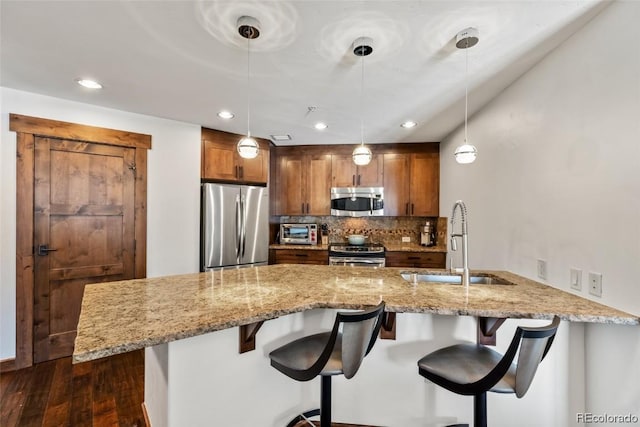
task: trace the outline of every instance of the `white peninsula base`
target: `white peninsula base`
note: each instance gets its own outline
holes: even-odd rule
[[[258,427],[282,427],[299,413],[319,406],[320,382],[318,378],[306,383],[294,381],[271,367],[268,356],[270,351],[296,338],[331,328],[336,310],[313,310],[266,321],[258,333],[256,351],[238,354],[238,327],[146,348],[145,358],[145,405],[152,427],[211,426]],[[340,376],[333,379],[333,417],[336,422],[382,426],[437,426],[462,422],[472,422],[472,398],[455,395],[428,382],[418,375],[416,362],[426,353],[455,342],[475,340],[476,322],[472,317],[400,313],[397,319],[397,337],[395,341],[379,340],[354,378],[349,381]],[[522,400],[512,395],[490,394],[488,399],[489,415],[492,426],[510,427],[517,418],[519,426],[564,426],[571,414],[565,391],[568,387],[568,324],[564,321],[548,358],[543,362],[530,390]],[[549,321],[510,320],[499,330],[497,348],[502,351],[509,345],[516,324],[538,325]],[[540,408],[555,408],[541,412]]]

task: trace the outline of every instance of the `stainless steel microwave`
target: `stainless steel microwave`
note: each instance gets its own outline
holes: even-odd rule
[[[382,187],[331,187],[331,215],[338,216],[349,216],[353,217],[374,216],[384,216],[384,192]]]
[[[317,224],[299,223],[294,224],[280,224],[280,244],[292,244],[315,245],[317,244],[317,238],[318,234],[317,229]]]

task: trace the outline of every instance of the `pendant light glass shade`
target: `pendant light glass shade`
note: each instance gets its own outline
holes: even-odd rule
[[[251,159],[256,158],[259,153],[259,146],[257,142],[254,138],[248,136],[242,138],[237,145],[237,150],[239,154],[242,158]]]
[[[475,146],[468,144],[464,144],[456,148],[454,155],[457,162],[461,164],[468,164],[474,162],[477,156],[477,150]]]
[[[372,154],[371,150],[367,147],[363,145],[358,145],[353,151],[352,155],[353,161],[356,165],[365,165],[369,164],[372,158]]]
[[[253,39],[258,38],[260,33],[259,26],[259,22],[255,18],[247,16],[243,16],[238,19],[237,24],[239,34],[243,37],[247,39],[247,136],[240,139],[240,140],[237,144],[237,151],[242,158],[248,159],[252,159],[257,157],[259,153],[259,146],[256,140],[251,137],[250,126],[250,40]]]
[[[477,29],[473,28],[467,28],[457,34],[456,41],[456,47],[460,49],[465,49],[465,106],[464,129],[464,144],[457,147],[454,153],[456,161],[460,164],[466,164],[473,163],[477,156],[477,150],[475,146],[468,143],[467,132],[468,108],[468,49],[478,43],[479,39],[479,34]]]
[[[373,49],[372,45],[373,43],[372,39],[368,37],[360,37],[354,41],[352,46],[354,55],[362,57],[361,66],[361,103],[360,107],[361,111],[361,143],[353,150],[352,157],[354,163],[359,166],[363,166],[369,164],[372,158],[372,153],[370,149],[364,145],[364,57],[372,53]]]

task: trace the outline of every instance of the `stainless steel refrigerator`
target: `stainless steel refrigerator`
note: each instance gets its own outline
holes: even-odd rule
[[[268,189],[264,187],[241,185],[202,183],[201,188],[202,193],[201,204],[201,272],[210,269],[248,267],[268,264]]]

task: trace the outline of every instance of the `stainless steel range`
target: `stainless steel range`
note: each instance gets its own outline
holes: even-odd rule
[[[371,243],[363,245],[335,244],[330,245],[329,250],[329,265],[361,266],[378,268],[377,267],[385,267],[385,248],[380,244]]]

